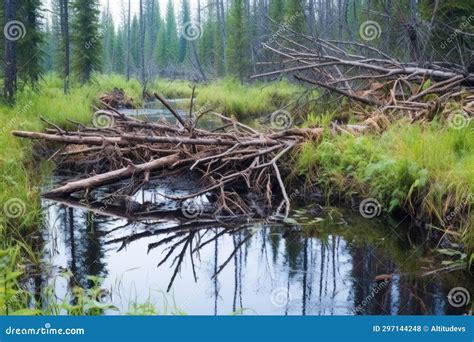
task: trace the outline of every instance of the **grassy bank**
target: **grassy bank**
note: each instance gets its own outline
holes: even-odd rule
[[[271,113],[293,102],[298,95],[304,89],[286,81],[281,81],[268,84],[261,83],[257,83],[250,85],[242,85],[239,81],[232,79],[225,79],[210,83],[198,85],[196,91],[197,110],[201,107],[209,108],[221,113],[225,113],[230,116],[234,116],[242,120],[253,118],[262,115]],[[189,82],[183,81],[178,81],[156,80],[149,85],[149,89],[157,91],[163,94],[168,98],[190,98],[192,94],[192,88]]]
[[[342,195],[346,197],[375,198],[386,212],[394,214],[410,214],[415,219],[425,220],[443,230],[447,229],[456,237],[461,237],[469,250],[474,249],[474,218],[471,211],[474,204],[474,122],[462,129],[453,129],[434,122],[428,125],[412,124],[408,122],[400,122],[391,126],[382,135],[372,134],[356,137],[347,134],[335,136],[325,135],[320,142],[307,142],[300,151],[296,163],[297,173],[306,177],[308,184],[316,184],[328,195]],[[329,122],[331,118],[325,118],[319,122]]]
[[[27,87],[18,93],[16,104],[12,107],[4,105],[0,105],[0,125],[1,129],[0,142],[0,187],[4,190],[0,191],[0,203],[4,211],[7,204],[11,211],[0,216],[0,228],[2,233],[20,232],[23,237],[34,230],[39,221],[39,194],[37,186],[41,178],[42,172],[38,172],[38,165],[31,164],[32,150],[32,143],[14,138],[11,134],[11,130],[42,130],[45,125],[40,118],[41,117],[62,127],[73,127],[67,119],[82,122],[91,122],[91,106],[100,92],[117,87],[124,88],[131,97],[138,98],[141,91],[140,84],[135,81],[126,83],[122,77],[99,77],[94,84],[86,86],[73,85],[70,94],[64,95],[62,89],[62,83],[60,79],[53,76],[47,76],[39,85],[37,91]]]

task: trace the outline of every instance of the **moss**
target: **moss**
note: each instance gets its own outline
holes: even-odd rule
[[[474,233],[472,229],[473,219],[470,211],[474,203],[474,132],[472,126],[459,130],[442,127],[436,122],[426,126],[401,122],[392,126],[380,136],[370,135],[355,137],[348,135],[340,135],[336,137],[325,136],[321,142],[308,142],[303,145],[296,160],[297,173],[306,177],[309,182],[317,184],[329,193],[351,194],[356,192],[360,197],[376,197],[388,212],[402,210],[411,214],[415,217],[427,219],[437,225],[452,225],[461,231],[469,248],[474,248]],[[454,212],[456,216],[446,223],[446,217]]]

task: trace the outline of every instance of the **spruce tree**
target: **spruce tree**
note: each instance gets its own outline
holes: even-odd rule
[[[131,28],[130,49],[131,59],[130,64],[132,68],[132,70],[137,70],[139,67],[140,57],[139,50],[140,46],[139,25],[138,17],[134,14],[132,21]]]
[[[247,32],[247,25],[244,13],[244,0],[234,0],[229,13],[228,22],[228,35],[226,53],[226,72],[231,75],[237,76],[242,80],[247,72],[249,65],[249,56],[248,58],[249,46]]]
[[[270,18],[274,20],[276,25],[271,25],[275,27],[277,27],[283,23],[285,15],[285,1],[283,0],[271,0],[269,7],[269,14]]]
[[[176,19],[174,9],[173,1],[169,0],[168,2],[166,16],[166,36],[165,45],[166,51],[165,64],[175,64],[178,60],[178,40]]]
[[[185,27],[190,23],[191,19],[190,12],[190,8],[188,0],[182,0],[181,21],[181,30],[179,50],[179,63],[183,63],[187,55],[188,51],[188,39],[185,32],[184,31]]]
[[[119,29],[116,36],[115,43],[115,51],[113,68],[113,72],[122,75],[126,73],[125,43],[125,39],[126,35],[123,29]]]
[[[18,40],[18,74],[19,78],[26,82],[31,82],[33,85],[37,83],[43,72],[42,63],[44,56],[42,49],[44,41],[44,38],[41,26],[42,17],[40,13],[41,0],[24,0],[20,2],[19,1],[18,16],[25,27],[25,33],[24,37]]]
[[[100,14],[98,0],[74,0],[72,4],[73,14],[72,26],[73,58],[73,69],[78,78],[81,83],[86,83],[90,81],[94,72],[101,70],[102,44],[101,35],[99,24],[99,18]]]
[[[285,18],[284,19],[286,22],[294,31],[298,32],[305,33],[307,28],[305,16],[305,0],[286,0]]]

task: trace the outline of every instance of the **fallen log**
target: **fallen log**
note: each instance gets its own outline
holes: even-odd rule
[[[126,116],[106,104],[107,110],[98,110],[93,117],[104,115],[111,119],[107,127],[99,128],[77,124],[78,130],[66,131],[52,123],[46,122],[50,127],[46,129],[46,133],[17,131],[11,132],[16,137],[47,141],[68,146],[57,151],[52,157],[58,164],[59,169],[79,171],[81,176],[65,182],[46,192],[43,196],[64,201],[73,196],[87,200],[99,194],[103,196],[104,186],[127,180],[132,194],[149,182],[150,178],[158,178],[165,174],[194,173],[199,177],[201,188],[194,193],[174,197],[162,194],[166,198],[182,203],[210,193],[216,198],[216,215],[234,217],[240,215],[253,216],[252,205],[244,194],[250,192],[256,194],[265,205],[263,210],[258,210],[269,215],[278,214],[287,217],[290,210],[290,194],[285,188],[284,177],[287,172],[282,172],[282,160],[303,141],[319,139],[324,132],[322,128],[291,128],[275,131],[260,132],[244,124],[214,112],[207,113],[220,119],[224,123],[219,132],[196,128],[197,121],[202,117],[202,112],[196,117],[191,114],[188,122],[178,118],[176,125],[165,121],[149,122]],[[336,133],[357,134],[365,130],[366,125],[348,125],[332,130]],[[172,108],[165,99],[157,95],[160,101]],[[104,195],[114,198],[114,193]],[[175,110],[173,115],[180,116]]]
[[[92,177],[68,183],[61,187],[52,190],[44,194],[45,197],[52,197],[68,195],[80,190],[97,188],[97,187],[126,178],[138,173],[149,172],[168,167],[178,162],[181,157],[180,153],[175,153],[175,154],[157,159],[149,162],[137,165],[130,165],[124,168],[101,174]]]

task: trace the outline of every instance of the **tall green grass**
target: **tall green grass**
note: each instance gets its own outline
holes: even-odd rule
[[[48,75],[41,81],[36,90],[26,87],[18,93],[15,106],[0,105],[0,189],[0,209],[4,210],[6,204],[10,203],[10,209],[18,211],[6,216],[4,212],[0,216],[0,233],[21,232],[24,237],[39,221],[40,210],[39,205],[38,186],[41,174],[39,166],[30,162],[32,155],[32,143],[12,137],[11,130],[41,130],[46,125],[40,120],[40,116],[63,127],[74,127],[67,119],[89,124],[91,120],[92,106],[97,98],[98,94],[116,87],[125,89],[127,94],[140,102],[141,85],[136,81],[126,82],[123,77],[115,76],[98,76],[94,82],[86,86],[72,85],[70,94],[64,96],[62,88],[62,81],[54,75]],[[14,207],[11,201],[16,201],[20,206]]]
[[[229,78],[210,83],[197,85],[195,95],[198,106],[224,113],[230,116],[234,116],[242,120],[253,118],[265,114],[269,114],[291,103],[303,90],[302,88],[286,81],[282,81],[271,83],[257,83],[249,85],[244,85],[234,79]],[[192,94],[192,86],[190,82],[182,81],[157,80],[149,84],[149,89],[159,92],[168,98],[190,98]]]
[[[474,248],[473,216],[471,211],[474,203],[474,135],[473,124],[463,129],[452,129],[448,127],[441,127],[436,121],[427,126],[405,122],[400,122],[390,127],[383,135],[367,135],[356,137],[350,135],[326,136],[319,142],[308,142],[303,145],[296,160],[296,165],[299,175],[304,175],[310,183],[317,184],[329,194],[343,194],[347,196],[355,195],[363,197],[374,197],[382,203],[385,210],[389,212],[404,211],[416,218],[432,220],[433,224],[440,226],[452,226],[459,229],[470,249]],[[452,212],[454,217],[446,220]]]

